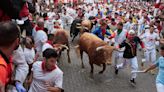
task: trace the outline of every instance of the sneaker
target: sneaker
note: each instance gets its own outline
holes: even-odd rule
[[[115,67],[115,72],[116,76],[118,74],[118,70],[116,65]]]
[[[136,85],[135,79],[134,78],[130,80],[131,85],[134,86]]]

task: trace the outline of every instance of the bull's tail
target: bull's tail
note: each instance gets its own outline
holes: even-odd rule
[[[75,45],[75,50],[77,54],[78,57],[80,57],[80,48],[78,44],[76,47]]]

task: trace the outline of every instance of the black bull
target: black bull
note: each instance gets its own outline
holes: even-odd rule
[[[79,34],[80,30],[78,27],[78,25],[79,27],[82,21],[82,19],[76,19],[72,22],[70,30],[70,36],[73,37],[72,42],[78,34]]]
[[[72,23],[70,29],[70,36],[72,37],[72,41],[74,41],[75,37],[79,34],[81,29],[78,27],[80,27],[83,20],[81,19],[75,19]],[[93,26],[96,25],[97,21],[93,21],[95,22],[91,22],[91,30]],[[96,18],[95,17],[91,17],[93,16],[89,17],[89,20],[92,21]],[[89,29],[88,31],[90,31]],[[85,29],[84,30],[85,32]]]

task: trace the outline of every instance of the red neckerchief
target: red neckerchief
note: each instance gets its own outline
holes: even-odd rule
[[[57,26],[54,26],[55,30],[57,27],[57,29],[61,27]]]
[[[47,70],[45,66],[46,61],[43,61],[41,66],[43,71],[48,72],[50,72],[56,69],[56,64],[51,70]]]
[[[45,16],[44,20],[48,20],[50,18],[46,17]]]
[[[45,29],[37,26],[36,27],[35,29],[36,31],[43,30]]]
[[[116,22],[113,22],[110,24],[115,25],[116,25]]]
[[[51,45],[53,45],[53,42],[48,40],[49,41],[45,42]]]
[[[106,30],[104,29],[102,29],[102,36],[104,36],[106,32]]]
[[[158,25],[157,28],[159,32],[160,33],[162,29],[162,26],[160,25]]]

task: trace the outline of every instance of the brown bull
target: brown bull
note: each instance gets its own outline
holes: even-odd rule
[[[112,53],[114,49],[114,47],[110,46],[108,46],[108,44],[93,34],[89,33],[83,33],[80,38],[79,41],[79,47],[78,47],[80,51],[81,59],[82,60],[83,52],[86,52],[88,54],[89,58],[89,63],[91,67],[91,74],[93,74],[93,70],[94,68],[93,64],[95,64],[99,66],[103,65],[103,70],[98,73],[103,73],[105,71],[106,67],[106,63],[110,63],[111,65],[111,61]],[[83,60],[82,63],[82,67],[84,68]]]
[[[68,62],[71,63],[69,52],[70,51],[69,47],[68,34],[66,30],[62,29],[59,29],[55,31],[54,36],[54,42],[53,40],[54,44],[54,48],[59,51],[59,56],[63,50],[66,49],[67,49]]]

